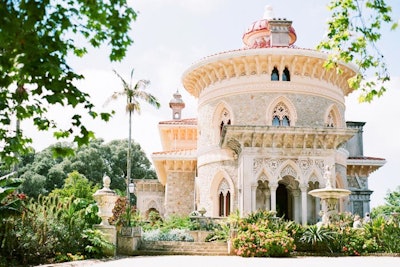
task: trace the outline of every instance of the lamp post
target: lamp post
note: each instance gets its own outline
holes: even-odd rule
[[[135,189],[135,185],[132,181],[131,184],[130,182],[128,187],[129,189],[129,193],[132,194],[133,194]]]

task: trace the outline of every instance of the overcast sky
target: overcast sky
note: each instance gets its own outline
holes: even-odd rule
[[[148,90],[160,100],[162,107],[158,110],[144,103],[142,105],[142,115],[133,117],[133,139],[140,144],[150,158],[151,153],[162,150],[157,125],[159,121],[170,120],[172,116],[168,104],[176,90],[180,91],[186,104],[182,118],[196,117],[196,100],[185,91],[181,82],[182,73],[194,63],[206,56],[225,51],[238,49],[243,46],[241,38],[247,27],[253,22],[262,18],[265,5],[271,5],[274,9],[275,16],[292,20],[298,37],[295,45],[305,48],[314,48],[323,36],[326,28],[325,23],[329,15],[326,6],[329,0],[307,0],[303,1],[287,0],[170,0],[139,0],[130,2],[133,8],[140,13],[132,28],[132,37],[135,42],[122,62],[116,63],[108,62],[108,48],[93,50],[82,59],[71,59],[74,70],[85,75],[86,79],[79,83],[80,88],[90,94],[93,101],[101,111],[113,109],[117,111],[112,121],[107,124],[99,121],[87,121],[98,138],[108,140],[128,138],[128,117],[125,111],[125,98],[115,101],[103,107],[108,97],[114,92],[122,89],[121,83],[112,71],[114,69],[129,81],[130,69],[135,68],[134,79],[149,79],[151,84]],[[389,90],[384,96],[370,104],[361,104],[357,102],[357,91],[347,98],[346,121],[366,121],[364,132],[364,155],[385,158],[388,163],[370,176],[369,187],[375,192],[372,196],[371,207],[384,203],[383,199],[389,189],[394,190],[400,183],[400,126],[399,122],[400,108],[400,48],[400,29],[395,32],[385,31],[383,35],[383,41],[378,44],[386,57],[392,79]],[[34,136],[34,147],[39,151],[56,142],[49,133],[36,134],[31,128],[26,126]],[[52,109],[53,117],[61,121],[69,113],[64,109]],[[391,0],[396,18],[400,18],[400,9],[398,0]]]

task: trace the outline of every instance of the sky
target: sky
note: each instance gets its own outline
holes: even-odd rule
[[[182,118],[196,118],[197,100],[185,91],[181,82],[182,75],[192,64],[205,57],[216,53],[243,48],[242,35],[251,23],[262,18],[265,5],[272,5],[276,17],[286,18],[292,21],[297,34],[296,46],[304,48],[315,48],[319,41],[323,38],[329,13],[326,7],[328,0],[308,0],[304,1],[286,0],[155,0],[127,1],[139,13],[137,19],[133,24],[131,33],[134,43],[129,49],[125,59],[120,62],[110,63],[108,57],[109,50],[105,46],[98,49],[90,49],[88,55],[81,59],[71,58],[70,63],[75,71],[84,75],[86,79],[77,83],[80,89],[90,94],[92,101],[99,111],[109,111],[113,109],[116,113],[109,123],[87,120],[88,128],[94,131],[97,138],[103,138],[106,142],[116,139],[128,138],[128,116],[125,111],[125,99],[119,99],[104,105],[113,92],[122,90],[121,82],[113,72],[115,70],[128,81],[134,68],[134,81],[147,78],[152,83],[146,90],[157,97],[161,104],[161,108],[157,109],[145,103],[141,103],[142,113],[133,115],[132,139],[139,143],[150,159],[152,153],[162,151],[158,128],[158,122],[172,119],[172,112],[168,104],[174,92],[179,91],[187,106],[182,112]],[[382,40],[377,45],[385,55],[391,76],[389,88],[385,95],[371,103],[358,104],[356,91],[346,98],[346,121],[366,121],[364,129],[364,156],[385,158],[388,162],[370,176],[369,186],[374,192],[371,198],[371,208],[384,203],[384,198],[389,190],[393,190],[400,185],[400,126],[399,122],[400,108],[399,100],[400,96],[400,51],[398,44],[400,40],[400,30],[394,31],[384,30]],[[33,147],[39,151],[58,141],[49,133],[37,132],[27,124],[27,134],[33,137]],[[62,124],[72,110],[58,107],[51,109],[51,115]],[[394,9],[394,18],[400,19],[400,6],[397,0],[387,1]]]

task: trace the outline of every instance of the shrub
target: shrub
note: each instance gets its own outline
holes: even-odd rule
[[[236,254],[240,256],[247,257],[278,257],[289,256],[291,252],[295,249],[294,239],[288,236],[288,233],[284,231],[273,231],[269,229],[259,229],[256,224],[248,228],[247,231],[240,232],[237,237],[233,241],[233,245],[236,250]]]
[[[187,230],[183,229],[171,229],[167,231],[163,231],[159,229],[157,229],[153,230],[147,231],[143,233],[143,240],[148,241],[180,241],[193,242],[194,240],[193,238]]]
[[[135,206],[131,206],[129,211],[128,202],[128,201],[126,197],[119,197],[116,202],[112,211],[113,215],[108,220],[110,225],[123,226],[139,226],[142,220],[140,215]]]
[[[372,240],[376,243],[376,247],[374,247],[376,251],[393,253],[400,253],[400,239],[398,238],[400,235],[400,225],[397,219],[390,216],[386,218],[384,216],[380,216],[376,218],[370,223],[365,225],[364,228],[366,232],[366,235],[369,241]]]
[[[321,252],[326,251],[328,250],[332,252],[332,248],[330,246],[330,242],[335,239],[336,233],[330,229],[326,227],[319,227],[315,225],[311,225],[311,226],[306,227],[300,239],[300,241],[305,243],[311,246],[311,250]]]
[[[294,238],[290,235],[296,233],[296,228],[293,223],[289,223],[284,221],[280,218],[275,217],[275,213],[266,211],[257,211],[259,212],[249,214],[248,216],[238,221],[237,237],[233,239],[233,247],[235,248],[237,255],[245,257],[278,257],[289,256],[291,252],[295,250],[296,246],[295,245]],[[291,234],[288,233],[289,230]]]
[[[5,257],[8,262],[12,262],[16,265],[26,265],[46,263],[50,261],[61,261],[79,258],[85,258],[100,257],[104,255],[101,252],[103,247],[109,245],[98,231],[91,230],[92,223],[100,219],[94,214],[97,210],[85,200],[72,198],[64,199],[60,199],[56,196],[46,197],[41,196],[37,201],[31,200],[26,204],[26,208],[22,213],[20,217],[9,218],[1,221],[0,229],[4,229],[6,234],[3,239],[1,254]]]

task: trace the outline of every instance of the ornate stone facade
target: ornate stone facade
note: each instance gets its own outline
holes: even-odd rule
[[[223,217],[238,209],[242,216],[258,209],[276,210],[278,215],[304,224],[317,222],[321,207],[318,199],[309,195],[308,191],[326,186],[323,177],[324,166],[333,165],[332,173],[335,180],[332,185],[339,188],[347,188],[355,192],[347,199],[342,200],[337,209],[341,211],[365,212],[369,210],[368,175],[385,163],[384,159],[365,157],[362,153],[362,123],[345,121],[345,98],[352,90],[346,81],[356,74],[355,67],[345,64],[339,65],[342,74],[323,68],[327,55],[317,51],[297,48],[292,45],[297,37],[290,21],[264,18],[251,25],[243,37],[244,49],[219,53],[205,58],[190,67],[183,75],[183,84],[186,90],[198,99],[198,119],[181,119],[174,116],[171,121],[159,122],[163,151],[154,153],[152,157],[160,183],[166,188],[164,196],[164,216],[177,213],[186,215],[193,209],[206,209],[206,216]],[[177,91],[169,104],[179,101],[180,105],[173,105],[173,114],[180,114],[184,105]]]

